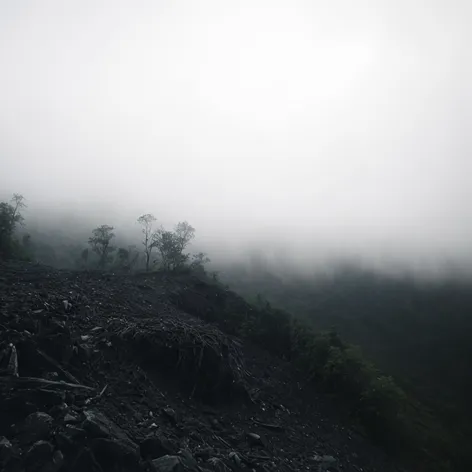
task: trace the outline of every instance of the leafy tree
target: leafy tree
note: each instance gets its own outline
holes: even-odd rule
[[[122,247],[118,249],[115,260],[115,265],[120,269],[128,273],[134,266],[140,256],[140,252],[135,249],[137,248],[133,245],[129,245],[127,249]]]
[[[119,261],[121,265],[125,265],[129,260],[129,255],[130,255],[128,250],[124,248],[119,248],[118,251],[117,256]]]
[[[205,273],[205,267],[204,269],[205,264],[211,262],[209,258],[206,253],[200,252],[201,253],[194,254],[192,257],[192,261],[190,264],[190,269],[196,272],[203,274]]]
[[[195,230],[188,222],[184,221],[185,222],[180,222],[176,225],[175,229],[175,233],[178,247],[182,254],[184,250],[190,242],[195,236]]]
[[[110,244],[115,235],[113,232],[114,227],[107,225],[101,225],[93,230],[93,236],[89,238],[88,242],[94,252],[98,255],[99,259],[99,267],[105,267],[106,263],[110,261],[110,255],[116,248]]]
[[[144,237],[142,243],[144,246],[144,250],[146,258],[146,271],[149,272],[149,267],[151,255],[152,251],[154,247],[153,240],[153,224],[157,219],[151,214],[144,214],[138,218],[137,222],[143,226],[142,230]]]
[[[11,257],[14,250],[14,243],[13,236],[17,225],[23,223],[24,219],[20,212],[24,208],[26,207],[25,200],[23,196],[19,194],[14,194],[11,203],[3,202],[0,203],[0,256],[7,257]]]
[[[182,255],[179,242],[174,232],[161,229],[154,234],[153,242],[153,246],[157,248],[161,256],[161,262],[164,270],[174,270],[183,264]]]
[[[166,270],[174,270],[182,268],[188,260],[190,256],[189,254],[184,254],[184,250],[195,235],[195,230],[191,225],[186,222],[181,222],[176,225],[174,232],[161,229],[157,230],[153,235],[153,241],[152,245],[157,248],[161,256],[162,267]]]

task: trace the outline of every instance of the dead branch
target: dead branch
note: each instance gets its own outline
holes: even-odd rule
[[[64,382],[53,381],[40,378],[30,377],[0,377],[0,384],[10,384],[15,386],[24,387],[38,387],[49,386],[61,388],[81,389],[85,390],[94,391],[94,388],[83,385]]]

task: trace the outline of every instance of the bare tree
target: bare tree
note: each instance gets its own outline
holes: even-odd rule
[[[18,223],[22,224],[24,220],[23,216],[19,213],[21,209],[26,208],[27,206],[25,202],[25,198],[21,194],[17,194],[15,193],[12,198],[13,214],[13,218],[16,223]]]
[[[153,242],[154,242],[153,224],[157,219],[151,214],[144,214],[138,218],[137,222],[143,226],[142,230],[144,237],[142,243],[144,246],[144,250],[146,258],[146,271],[149,272],[149,267],[152,250],[154,246]]]
[[[93,250],[99,257],[99,266],[103,268],[109,260],[111,258],[109,256],[116,248],[110,245],[111,240],[115,235],[113,232],[114,227],[107,225],[103,225],[98,227],[93,230],[93,236],[89,238],[89,243]]]

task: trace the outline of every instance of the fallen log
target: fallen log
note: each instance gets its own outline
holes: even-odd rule
[[[95,388],[79,384],[57,381],[48,380],[40,378],[30,377],[13,377],[0,377],[0,384],[9,384],[14,386],[23,387],[52,387],[88,390],[94,392]]]
[[[37,348],[37,353],[45,360],[53,366],[71,382],[75,384],[79,384],[79,381],[71,374],[67,371],[56,361],[48,355],[42,351],[38,349]]]
[[[259,426],[270,430],[277,431],[283,431],[285,427],[275,424],[264,423],[254,419],[253,422],[255,424]]]

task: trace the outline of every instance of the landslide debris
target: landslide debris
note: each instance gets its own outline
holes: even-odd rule
[[[109,472],[150,471],[164,472],[179,471],[400,471],[384,454],[373,447],[353,428],[344,423],[328,399],[311,389],[302,390],[288,363],[274,357],[260,348],[221,330],[222,323],[210,323],[208,313],[215,319],[222,302],[205,296],[205,284],[200,285],[193,279],[162,274],[127,276],[95,272],[60,271],[28,263],[0,264],[0,470],[36,472],[83,471]],[[199,316],[197,303],[204,303],[203,316]]]

